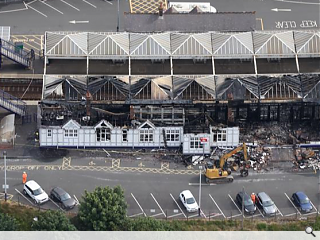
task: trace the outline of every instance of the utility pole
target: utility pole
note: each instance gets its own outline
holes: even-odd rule
[[[244,195],[245,193],[244,188],[243,186],[242,193],[242,214],[241,229],[243,230],[244,216]]]
[[[320,212],[319,206],[320,208],[320,171],[319,167],[316,167],[319,169],[317,169],[318,173],[318,203],[317,214],[317,218],[319,215],[319,210]],[[318,165],[319,166],[319,162]]]
[[[120,19],[119,10],[119,4],[120,0],[117,0],[117,13],[118,11],[117,20],[117,32],[119,32]]]
[[[6,163],[6,156],[7,154],[5,150],[3,154],[4,156],[4,164],[5,178],[5,182],[4,186],[5,192],[5,201],[7,201],[7,183],[6,170],[7,172]]]
[[[199,169],[199,206],[198,213],[200,217],[201,215],[201,177],[202,171],[202,167],[200,164]]]

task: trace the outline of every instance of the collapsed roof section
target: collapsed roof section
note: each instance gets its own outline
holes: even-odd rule
[[[176,100],[190,100],[194,101],[211,100],[243,100],[266,99],[318,99],[320,94],[320,74],[310,74],[308,75],[259,75],[225,76],[221,75],[217,76],[210,75],[196,76],[137,76],[133,77],[123,76],[47,76],[44,77],[44,84],[43,99],[54,100],[71,100],[78,101],[85,100],[87,92],[89,91],[94,101],[130,101],[131,99],[144,100],[170,100],[174,102]]]
[[[149,59],[178,58],[187,58],[191,59],[207,57],[235,59],[248,58],[255,56],[258,58],[293,58],[297,55],[303,57],[320,57],[320,31],[309,32],[297,31],[287,31],[281,32],[277,31],[265,32],[254,31],[256,32],[214,32],[192,33],[167,32],[161,33],[129,33],[123,32],[119,33],[107,32],[46,32],[45,51],[46,57],[51,58],[81,58],[86,57],[94,59],[118,59],[130,57],[135,58]]]

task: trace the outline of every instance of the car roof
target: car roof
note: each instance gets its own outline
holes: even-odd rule
[[[262,192],[258,193],[258,195],[261,200],[261,201],[265,202],[266,201],[271,200],[271,199],[265,192]]]
[[[53,189],[57,194],[62,195],[66,193],[66,191],[59,187],[56,187]]]
[[[303,199],[307,198],[306,194],[303,192],[296,192],[296,196],[297,195],[299,199]]]
[[[182,194],[186,197],[184,198],[188,198],[193,197],[192,192],[191,194],[190,190],[185,190],[180,194]]]
[[[29,180],[31,181],[26,182],[26,184],[31,190],[35,190],[41,187],[40,186],[40,185],[33,180]]]

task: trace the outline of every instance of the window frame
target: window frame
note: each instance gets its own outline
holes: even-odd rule
[[[47,137],[52,137],[52,129],[47,129]]]
[[[151,128],[145,128],[143,129],[139,129],[139,142],[150,143],[154,142],[154,130]]]

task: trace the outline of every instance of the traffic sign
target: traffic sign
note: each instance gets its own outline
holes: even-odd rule
[[[9,189],[9,185],[2,185],[2,188],[5,189]]]
[[[205,143],[208,142],[208,138],[202,137],[200,139],[201,143]]]

